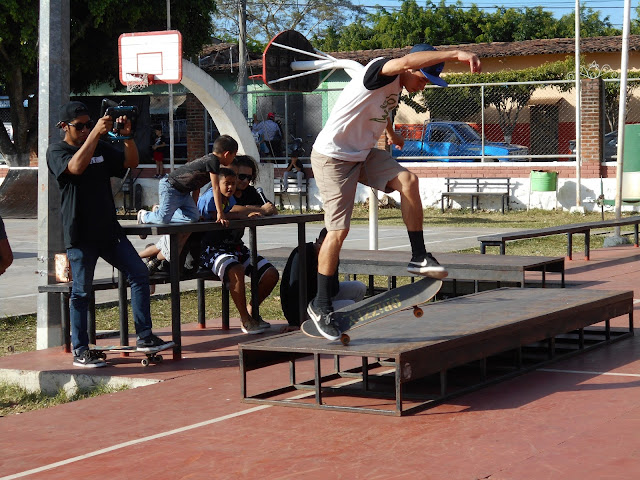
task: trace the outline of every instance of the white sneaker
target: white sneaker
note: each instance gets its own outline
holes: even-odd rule
[[[147,213],[149,213],[149,211],[142,209],[137,212],[137,224],[140,225],[144,223],[142,220],[142,217]],[[141,234],[140,233],[139,238],[144,239],[148,238],[146,234]]]
[[[243,333],[251,335],[255,334],[259,334],[264,332],[264,328],[260,327],[260,326],[256,320],[252,319],[245,324],[241,324],[241,329]]]

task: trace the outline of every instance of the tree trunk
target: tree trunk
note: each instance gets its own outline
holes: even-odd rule
[[[5,155],[5,158],[9,167],[26,167],[30,166],[30,153],[18,153],[16,154],[11,154]]]

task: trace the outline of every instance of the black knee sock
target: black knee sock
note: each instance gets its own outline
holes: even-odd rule
[[[328,276],[318,273],[317,279],[318,287],[316,297],[314,302],[316,306],[322,310],[328,309],[331,305],[331,276]]]
[[[424,243],[423,230],[419,231],[408,231],[408,234],[411,246],[412,256],[415,257],[420,255],[424,255],[426,252],[426,248]]]

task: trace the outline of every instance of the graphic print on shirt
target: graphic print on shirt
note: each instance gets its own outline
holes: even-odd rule
[[[392,94],[388,96],[380,107],[382,109],[383,113],[381,118],[372,118],[369,120],[381,123],[386,123],[388,118],[390,117],[392,111],[398,106],[399,102],[399,94]]]

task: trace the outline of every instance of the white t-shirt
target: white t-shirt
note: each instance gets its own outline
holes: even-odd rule
[[[379,58],[373,60],[363,68],[361,72],[350,81],[341,93],[332,110],[326,124],[317,137],[313,147],[318,153],[341,160],[353,162],[361,162],[365,160],[371,149],[375,147],[387,124],[387,120],[399,102],[401,90],[399,76],[385,76],[379,74],[382,67],[389,59]]]

